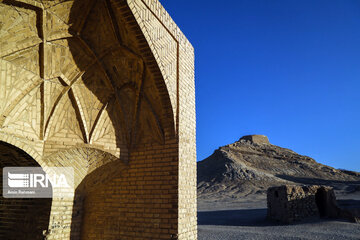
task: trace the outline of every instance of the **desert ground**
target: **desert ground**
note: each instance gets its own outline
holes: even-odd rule
[[[212,155],[202,161],[198,162],[197,168],[198,176],[198,235],[200,240],[240,240],[247,239],[262,240],[271,239],[275,240],[288,239],[331,240],[355,239],[360,240],[360,224],[353,223],[345,219],[326,219],[314,218],[288,225],[275,222],[266,219],[267,209],[266,190],[270,187],[284,185],[321,185],[333,187],[340,208],[351,208],[360,209],[360,173],[338,169],[324,165],[307,156],[301,155],[291,150],[271,144],[265,135],[251,135],[240,138],[240,140],[216,149]],[[357,215],[359,211],[351,211]]]
[[[266,198],[264,194],[255,194],[239,199],[231,199],[219,201],[212,199],[198,199],[198,236],[199,240],[283,240],[287,239],[296,240],[304,239],[313,240],[360,240],[360,224],[350,222],[346,220],[338,219],[319,219],[315,218],[288,225],[278,223],[266,219],[267,208],[266,203]],[[342,206],[355,207],[359,207],[360,203],[360,192],[349,194],[337,195],[338,204]]]

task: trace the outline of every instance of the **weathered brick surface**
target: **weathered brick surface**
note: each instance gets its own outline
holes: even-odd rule
[[[338,217],[339,213],[339,208],[337,207],[335,195],[332,187],[315,185],[307,186],[293,186],[285,185],[278,187],[272,187],[268,189],[267,194],[268,218],[286,223],[290,223],[312,217]]]
[[[176,59],[177,79],[177,108],[172,107],[176,115],[177,130],[179,137],[179,212],[178,218],[179,236],[180,239],[197,239],[196,194],[196,161],[196,149],[194,145],[196,141],[195,123],[196,119],[195,114],[195,95],[194,72],[194,50],[192,46],[159,2],[154,0],[143,0],[139,1],[133,0],[128,0],[129,5],[133,12],[148,41],[156,59],[159,64],[165,78],[170,84],[166,86],[173,86],[174,78],[171,74],[175,68],[173,59]],[[173,103],[175,97],[170,94],[170,97]],[[170,93],[174,90],[168,88]]]
[[[10,0],[0,2],[0,142],[8,144],[27,153],[29,158],[45,169],[49,166],[69,166],[74,168],[76,189],[74,199],[53,199],[48,226],[45,230],[48,239],[150,239],[196,239],[196,177],[194,51],[192,46],[157,0],[78,0],[62,1]],[[1,201],[1,206],[9,207],[10,202]],[[23,166],[19,159],[16,166]]]
[[[107,239],[150,239],[176,239],[177,229],[177,198],[178,194],[177,185],[177,173],[178,169],[177,162],[177,143],[170,141],[164,145],[154,144],[150,144],[134,151],[130,155],[131,166],[120,176],[103,185],[100,190],[88,193],[84,203],[85,208],[88,211],[84,212],[82,231],[84,239],[100,239],[102,230],[107,232]]]

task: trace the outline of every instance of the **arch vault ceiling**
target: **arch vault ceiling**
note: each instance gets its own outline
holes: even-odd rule
[[[72,141],[76,143],[87,143],[104,146],[110,149],[124,147],[128,148],[149,140],[164,141],[166,120],[169,110],[165,108],[167,99],[155,79],[162,77],[157,68],[149,66],[141,49],[145,47],[132,27],[125,9],[124,1],[99,0],[95,1],[24,1],[5,0],[0,3],[0,64],[1,70],[0,87],[0,130],[25,136],[29,139],[49,141]]]

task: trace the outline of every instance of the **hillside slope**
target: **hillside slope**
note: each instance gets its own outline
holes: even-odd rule
[[[226,198],[238,198],[252,194],[261,194],[265,192],[268,187],[286,184],[320,184],[333,186],[339,194],[360,191],[360,173],[344,170],[340,170],[318,163],[312,158],[298,154],[291,150],[270,144],[265,136],[259,135],[243,136],[239,141],[219,148],[210,156],[202,161],[198,162],[198,197],[206,199],[212,198],[220,200]]]

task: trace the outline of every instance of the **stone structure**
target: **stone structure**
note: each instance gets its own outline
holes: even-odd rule
[[[244,141],[248,141],[252,143],[261,144],[270,144],[270,143],[267,136],[263,135],[248,135],[241,137],[239,141],[244,140]]]
[[[0,199],[0,239],[40,239],[43,234],[49,239],[196,239],[196,179],[194,53],[193,48],[165,10],[157,0],[2,0],[0,4],[0,158],[1,166],[40,166],[46,171],[46,167],[65,166],[74,168],[76,189],[74,199]]]
[[[336,198],[333,190],[331,187],[314,185],[310,186],[289,186],[286,185],[278,187],[272,187],[267,190],[267,201],[268,211],[267,215],[269,219],[273,219],[285,223],[289,223],[312,217],[339,217],[340,210],[336,202]]]

